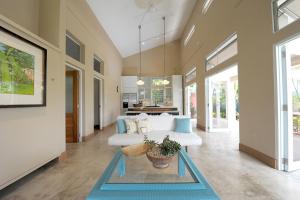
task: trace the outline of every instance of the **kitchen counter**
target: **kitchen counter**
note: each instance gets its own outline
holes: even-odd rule
[[[179,115],[179,111],[178,111],[177,107],[165,106],[158,107],[152,106],[154,107],[147,106],[149,107],[130,107],[126,113],[126,115],[137,115],[141,113],[145,113],[151,115],[159,115],[163,113],[166,113],[174,115]]]

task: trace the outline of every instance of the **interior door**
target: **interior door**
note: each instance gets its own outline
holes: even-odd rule
[[[75,70],[71,71],[66,71],[66,142],[69,143],[78,142],[78,90],[79,86],[78,79],[78,72]]]
[[[94,128],[96,129],[100,129],[100,108],[101,110],[100,103],[100,80],[99,80],[96,78],[94,78]]]

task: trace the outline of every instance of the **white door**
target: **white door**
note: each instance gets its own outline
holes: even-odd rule
[[[277,83],[278,105],[278,120],[279,124],[278,128],[279,138],[278,148],[279,150],[279,159],[283,161],[283,166],[284,170],[289,171],[300,169],[300,36],[277,46],[277,60],[278,64],[277,71],[277,77],[278,85]]]

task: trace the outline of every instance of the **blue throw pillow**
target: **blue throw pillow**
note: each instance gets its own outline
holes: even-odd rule
[[[186,133],[190,133],[192,132],[190,124],[191,123],[190,118],[175,118],[175,132]]]
[[[125,121],[124,119],[118,119],[117,122],[117,126],[118,132],[119,134],[123,134],[127,132]]]

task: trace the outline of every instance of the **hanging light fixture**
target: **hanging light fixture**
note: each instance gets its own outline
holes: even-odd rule
[[[165,20],[165,16],[162,18],[164,22],[164,45],[163,47],[164,51],[163,55],[164,54],[163,58],[164,60],[164,76],[163,85],[168,85],[169,83],[169,82],[166,78],[166,43],[165,45],[166,41],[165,42],[166,35],[165,37],[166,33],[165,27],[166,23]]]
[[[140,64],[139,69],[139,77],[138,75],[139,80],[137,81],[137,85],[144,85],[144,81],[141,79],[141,52],[142,54],[141,49],[141,25],[138,26],[139,30],[139,66]]]

